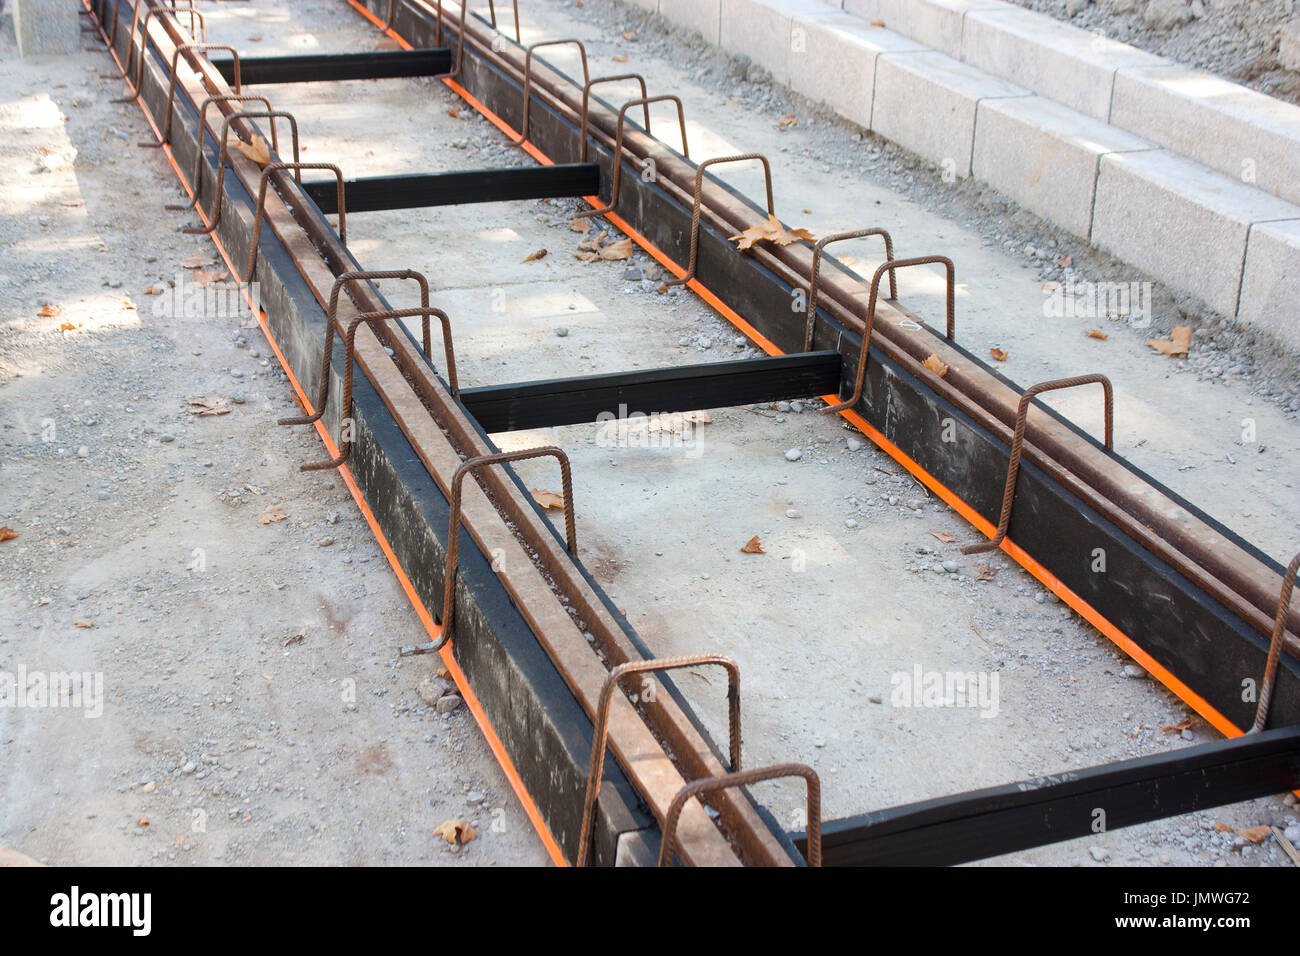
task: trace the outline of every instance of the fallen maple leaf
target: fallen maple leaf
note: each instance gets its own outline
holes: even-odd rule
[[[931,531],[930,534],[943,543],[951,543],[955,542],[956,538],[953,534],[943,531]]]
[[[662,432],[670,434],[684,433],[693,425],[712,423],[712,417],[705,411],[693,411],[682,413],[662,413],[651,416],[647,428],[648,432]]]
[[[780,246],[786,246],[799,240],[816,241],[816,237],[806,229],[800,228],[787,230],[773,213],[764,224],[750,227],[738,235],[729,237],[729,240],[737,242],[737,248],[742,251],[751,248],[756,242],[767,241]]]
[[[935,354],[931,354],[923,363],[923,366],[941,378],[944,377],[949,370],[949,366],[942,362]]]
[[[234,148],[261,167],[267,166],[270,162],[270,151],[269,146],[264,138],[255,134],[251,143],[245,143],[237,138],[233,143]]]
[[[1088,337],[1100,340],[1104,340],[1108,339],[1108,334],[1096,329],[1087,329],[1084,334]]]
[[[192,280],[197,286],[205,287],[219,281],[224,280],[224,274],[220,272],[197,269],[192,272]]]
[[[89,629],[94,627],[94,621],[74,621],[74,626],[78,628]]]
[[[996,576],[998,569],[988,564],[981,564],[974,567],[977,572],[976,581],[992,581]]]
[[[631,239],[622,239],[607,244],[600,249],[600,258],[609,261],[617,261],[629,259],[633,252],[633,245]]]
[[[765,550],[762,548],[759,536],[755,535],[740,548],[741,553],[754,554],[766,554]]]
[[[1229,825],[1220,821],[1215,823],[1213,828],[1215,832],[1231,832],[1233,828]]]
[[[624,63],[628,61],[629,57],[625,54],[621,54],[619,55],[615,55],[611,57],[612,61],[618,63]]]
[[[591,224],[589,219],[573,219],[568,222],[568,226],[571,231],[580,234],[587,234],[590,232]]]
[[[287,516],[280,505],[273,505],[268,508],[258,516],[257,520],[260,525],[264,525],[285,520]]]
[[[566,506],[563,496],[546,490],[532,489],[531,493],[533,498],[544,510],[555,509],[562,509]]]
[[[1184,730],[1188,730],[1197,725],[1197,721],[1193,718],[1189,717],[1173,725],[1168,725],[1161,728],[1162,732],[1167,733],[1180,732]]]
[[[543,259],[547,256],[548,250],[543,248],[536,251],[525,258],[522,262],[526,263]]]
[[[206,266],[215,262],[213,258],[209,256],[199,255],[191,255],[182,260],[180,264],[183,268],[196,269]]]
[[[191,414],[200,417],[207,417],[224,415],[230,413],[231,409],[228,404],[226,399],[220,396],[213,395],[211,396],[187,399]]]
[[[1241,836],[1253,844],[1261,844],[1271,833],[1271,828],[1265,824],[1252,827],[1244,828],[1236,830],[1238,836]]]
[[[572,253],[573,256],[583,262],[595,262],[601,259],[599,253],[588,250],[577,250]]]
[[[62,322],[59,327],[59,331],[71,331],[75,330],[77,326],[72,323],[68,322]]]
[[[991,347],[989,350],[990,354],[996,361],[1005,362],[1008,356],[1007,351],[996,347]]]
[[[1170,357],[1185,357],[1188,353],[1193,333],[1190,326],[1177,326],[1172,329],[1169,340],[1146,339],[1146,343],[1158,352]]]
[[[63,311],[60,307],[47,304],[40,309],[38,313],[39,317],[56,317]]]
[[[473,826],[466,820],[453,819],[445,821],[433,830],[434,836],[441,836],[448,844],[465,844],[476,838],[477,834]]]
[[[14,539],[18,537],[20,534],[10,527],[6,526],[0,526],[0,542]]]

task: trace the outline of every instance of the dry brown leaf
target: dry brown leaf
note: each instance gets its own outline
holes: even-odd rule
[[[573,256],[583,262],[593,262],[600,261],[600,256],[597,252],[586,250],[579,250],[572,253]]]
[[[1188,353],[1193,333],[1190,326],[1176,326],[1171,331],[1170,340],[1147,339],[1146,343],[1158,352],[1170,357],[1185,357]]]
[[[135,303],[128,299],[129,300],[123,300],[120,307],[128,311],[135,311],[139,308]]]
[[[956,537],[951,533],[944,531],[931,531],[930,534],[943,543],[952,543],[956,541]]]
[[[250,35],[248,38],[250,42],[260,42],[263,38],[259,35]]]
[[[629,259],[633,252],[633,242],[627,238],[609,243],[601,248],[600,253],[601,258],[608,261],[617,261]]]
[[[59,331],[70,331],[74,330],[78,327],[72,323],[68,322],[62,322],[59,327]]]
[[[1096,329],[1088,329],[1084,331],[1086,336],[1094,339],[1103,340],[1108,340],[1108,334]]]
[[[78,199],[71,200],[66,200],[61,203],[61,205],[71,208],[78,208],[84,206],[85,204],[84,200]]]
[[[476,831],[469,821],[457,819],[452,819],[444,822],[433,830],[434,836],[441,836],[448,844],[465,844],[475,839],[477,835]]]
[[[305,639],[308,629],[304,626],[297,632],[284,639],[282,643],[282,648],[294,644],[302,643]]]
[[[571,232],[585,235],[590,232],[591,224],[590,219],[573,219],[568,222],[568,226]]]
[[[778,127],[783,128],[788,128],[798,124],[798,118],[793,114],[787,114],[778,118],[777,123]]]
[[[800,239],[816,242],[816,237],[806,229],[800,228],[788,230],[782,225],[775,215],[771,215],[763,225],[750,227],[738,235],[729,237],[729,241],[735,241],[739,250],[750,249],[756,242],[767,241],[780,246],[786,246]]]
[[[543,259],[548,255],[548,250],[543,248],[536,251],[525,258],[522,262],[526,263]]]
[[[245,143],[241,140],[236,139],[233,143],[234,148],[261,167],[267,166],[270,162],[270,149],[265,139],[259,135],[255,134],[251,143]]]
[[[740,553],[753,554],[766,554],[765,550],[762,548],[759,536],[755,535],[740,548]]]
[[[1233,828],[1229,825],[1220,821],[1215,823],[1213,828],[1215,832],[1231,832]]]
[[[94,621],[74,621],[74,626],[78,628],[89,629],[94,627]]]
[[[51,305],[45,305],[39,310],[38,315],[41,317],[55,317],[61,314],[62,310],[60,307]]]
[[[448,109],[448,115],[453,118],[459,118],[461,110],[459,106],[453,106]]]
[[[870,22],[872,26],[880,27],[884,27],[885,25],[884,21],[880,19],[875,19]]]
[[[151,824],[149,820],[146,816],[142,815],[138,818],[137,825],[141,827],[147,827]]]
[[[618,63],[624,63],[628,61],[629,57],[625,54],[621,54],[619,55],[615,55],[611,57],[611,61]]]
[[[144,294],[150,296],[163,294],[166,290],[163,286],[155,284],[144,290]]]
[[[205,287],[215,282],[221,281],[225,278],[224,273],[199,269],[192,271],[192,280],[197,286]]]
[[[1167,733],[1175,733],[1190,729],[1196,725],[1198,721],[1192,717],[1188,717],[1178,723],[1173,725],[1168,725],[1161,728],[1162,732]]]
[[[637,35],[636,30],[631,30],[622,34],[622,39],[630,41],[636,39]]]
[[[711,423],[712,419],[707,411],[692,411],[683,413],[663,413],[651,416],[648,426],[648,432],[662,432],[670,434],[684,433],[691,427],[695,425]]]
[[[945,376],[949,369],[949,366],[942,362],[935,354],[932,354],[923,362],[923,366],[941,378]]]
[[[1241,836],[1253,844],[1261,844],[1270,834],[1272,829],[1267,825],[1260,825],[1252,827],[1244,828],[1236,830],[1238,836]]]
[[[182,268],[197,269],[216,262],[211,256],[199,255],[191,255],[182,260],[180,264]]]
[[[566,506],[563,496],[546,490],[536,489],[531,489],[532,498],[545,510],[556,509],[562,509]]]
[[[1068,255],[1062,255],[1055,260],[1055,264],[1059,267],[1064,268],[1069,268],[1072,264],[1072,256]]]
[[[224,415],[230,413],[231,409],[226,399],[217,395],[187,399],[191,414],[200,417],[207,417]]]
[[[280,505],[274,505],[269,507],[262,513],[258,516],[257,520],[260,525],[265,525],[285,520],[287,516]]]
[[[998,362],[1005,362],[1008,356],[1008,352],[1002,348],[992,347],[989,350],[991,356]]]
[[[0,542],[11,540],[19,537],[19,533],[10,527],[6,526],[0,526]]]
[[[975,567],[977,574],[976,581],[992,581],[998,573],[998,569],[988,564],[980,564]]]

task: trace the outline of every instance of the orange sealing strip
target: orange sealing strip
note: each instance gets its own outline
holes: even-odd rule
[[[562,868],[569,865],[522,780],[464,673],[455,659],[450,642],[438,652],[442,660],[501,768],[553,862]],[[432,640],[436,642],[441,633],[394,552],[348,468],[345,464],[338,471],[375,537],[418,617]],[[311,402],[290,367],[268,326],[265,312],[254,303],[218,236],[214,233],[208,234],[232,275],[240,285],[245,299],[257,315],[260,326],[296,394],[299,403],[309,414],[314,412]],[[314,424],[330,457],[336,457],[340,452],[322,421]],[[178,179],[192,197],[193,191],[174,157],[170,144],[164,144],[164,151]],[[150,127],[161,139],[161,132],[137,96],[136,101]],[[205,225],[211,224],[200,206],[195,207]],[[109,52],[121,68],[121,63],[115,51],[109,48]],[[83,0],[83,5],[90,10],[88,0]],[[101,29],[101,37],[108,42]]]

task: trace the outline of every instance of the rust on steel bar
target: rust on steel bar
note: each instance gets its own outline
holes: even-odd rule
[[[626,102],[619,111],[617,122],[617,134],[613,158],[611,193],[611,199],[606,207],[576,213],[576,218],[587,218],[605,215],[614,211],[618,201],[620,191],[624,136],[627,111],[634,106],[641,105],[647,107],[653,103],[671,101],[676,104],[682,141],[683,156],[689,156],[683,105],[679,96],[669,94],[645,97]]]
[[[682,277],[666,282],[667,286],[685,285],[694,279],[697,264],[699,236],[702,210],[702,189],[704,172],[709,166],[755,160],[761,162],[764,171],[766,192],[767,208],[770,217],[775,217],[775,210],[771,168],[769,160],[763,155],[758,153],[745,153],[729,156],[711,158],[700,163],[696,168],[692,207],[692,218],[689,263],[685,273]]]
[[[677,851],[677,821],[688,799],[709,793],[768,780],[789,777],[802,777],[806,783],[806,822],[808,853],[807,859],[810,866],[820,868],[822,860],[820,782],[817,773],[805,764],[787,763],[697,780],[684,787],[674,798],[664,824],[657,866],[664,867],[672,863]]]
[[[539,48],[564,45],[575,45],[580,53],[584,84],[588,85],[590,81],[587,52],[581,40],[571,39],[548,40],[532,44],[526,49],[523,95],[523,107],[520,136],[512,139],[512,145],[521,146],[527,141],[532,93],[533,73],[532,67],[534,52]]]
[[[461,509],[463,481],[472,471],[492,465],[544,457],[555,457],[560,463],[565,518],[566,546],[571,555],[577,554],[576,524],[573,502],[571,466],[567,454],[555,445],[484,455],[465,461],[455,472],[451,486],[449,530],[447,542],[442,613],[440,620],[441,633],[432,650],[438,650],[451,639],[455,606],[455,578],[458,566],[459,540],[462,520]]]
[[[174,15],[174,9],[166,7],[156,7],[149,10],[144,18],[141,30],[141,53],[137,60],[136,76],[133,85],[128,78],[128,84],[132,90],[132,96],[116,100],[112,102],[130,102],[140,93],[149,41],[149,24],[151,19],[155,14],[166,15]],[[131,50],[135,49],[132,44]]]
[[[638,82],[643,100],[648,96],[646,81],[642,75],[634,73],[626,73],[589,79],[583,87],[581,120],[579,126],[579,163],[587,162],[587,152],[590,93],[593,86],[604,83],[634,80]],[[650,119],[649,102],[643,104],[644,116],[644,127],[648,132],[650,128]]]
[[[1273,633],[1270,642],[1263,680],[1260,691],[1256,715],[1250,732],[1260,732],[1265,729],[1270,711],[1282,645],[1282,638],[1285,631],[1286,611],[1290,603],[1298,571],[1300,571],[1300,554],[1296,554],[1292,559],[1287,568],[1279,598]]]
[[[173,108],[177,81],[177,67],[180,54],[187,51],[201,49],[222,49],[230,52],[234,63],[235,95],[210,96],[199,111],[199,134],[200,140],[198,154],[201,160],[201,141],[204,130],[205,114],[206,107],[209,103],[236,100],[256,99],[265,103],[268,110],[272,109],[269,99],[261,96],[242,96],[241,91],[239,57],[234,47],[203,42],[199,43],[182,44],[174,51],[172,57],[165,119],[161,135],[155,143],[137,143],[142,147],[158,148],[169,141],[174,110]],[[275,128],[272,122],[272,135],[275,140]]]
[[[274,120],[281,117],[288,120],[291,128],[293,149],[293,161],[295,165],[300,161],[298,126],[292,114],[285,111],[268,110],[266,111],[238,111],[224,117],[219,140],[220,146],[217,166],[218,174],[214,197],[214,206],[208,226],[186,226],[182,231],[187,234],[208,234],[214,232],[220,222],[226,165],[229,157],[228,150],[228,137],[231,124],[239,119],[268,118],[274,125]],[[301,181],[299,173],[297,179]]]
[[[265,204],[269,177],[280,170],[293,169],[301,184],[300,174],[302,169],[314,169],[334,172],[337,183],[336,206],[338,213],[340,242],[346,247],[347,241],[346,206],[344,178],[340,168],[335,164],[323,162],[293,163],[281,161],[269,164],[263,168],[259,179],[258,194],[248,262],[245,274],[245,281],[252,282],[257,253],[259,248],[261,228],[265,214]],[[426,354],[428,349],[427,344],[427,319],[426,322]]]
[[[445,353],[448,367],[448,379],[454,394],[458,394],[453,345],[449,317],[442,309],[423,307],[384,310],[360,314],[352,319],[345,333],[344,380],[340,421],[339,455],[329,460],[300,465],[300,471],[315,471],[335,469],[345,464],[350,456],[352,444],[349,423],[352,418],[355,342],[356,332],[361,325],[381,321],[434,314],[440,321],[443,332]],[[324,356],[323,375],[328,375],[329,353]]]
[[[696,666],[717,665],[726,669],[728,677],[728,704],[730,772],[742,770],[741,759],[740,673],[737,663],[729,657],[716,654],[698,654],[668,658],[625,662],[612,669],[601,691],[594,728],[592,750],[580,832],[579,847],[575,861],[575,867],[585,867],[589,859],[595,819],[595,809],[603,772],[608,735],[609,712],[614,692],[619,688],[624,677],[637,673],[658,672]]]
[[[429,283],[424,275],[413,270],[372,271],[358,270],[344,273],[335,279],[330,294],[325,333],[321,380],[315,405],[316,411],[309,415],[278,419],[279,425],[296,425],[313,424],[323,416],[327,404],[330,384],[329,365],[333,349],[333,339],[337,326],[337,309],[341,290],[353,282],[387,279],[415,280],[419,285],[422,311],[429,308]],[[423,345],[425,357],[429,359],[431,346],[429,317],[431,311],[422,315],[423,325]],[[454,366],[449,366],[449,381],[452,385],[453,394],[458,394]]]
[[[268,97],[255,94],[224,94],[206,98],[198,112],[199,117],[195,164],[195,170],[190,179],[191,199],[186,204],[168,204],[164,207],[170,211],[184,211],[194,208],[199,200],[199,184],[202,168],[203,144],[206,133],[206,115],[208,107],[214,103],[231,102],[245,102],[256,101],[264,105],[267,111],[274,111]],[[277,127],[273,118],[271,125],[272,149],[278,153],[279,145]]]
[[[143,0],[134,0],[132,8],[132,15],[127,57],[124,65],[119,65],[122,78],[128,80],[131,65],[133,61],[132,52],[134,44],[135,33],[139,20],[139,14],[140,6]],[[117,0],[114,10],[109,40],[110,49],[115,45],[121,0]]]
[[[892,288],[895,269],[932,264],[943,264],[946,270],[946,338],[952,342],[955,331],[955,267],[951,259],[941,256],[926,256],[900,260],[889,260],[877,268],[871,281],[864,329],[852,396],[846,401],[823,408],[821,413],[835,413],[854,408],[862,398],[865,382],[865,374],[872,330],[874,325],[880,284],[883,275],[888,271]],[[811,334],[813,312],[809,312],[806,336]]]
[[[808,304],[804,343],[804,351],[810,351],[814,321],[818,299],[818,285],[821,261],[826,246],[833,243],[853,239],[864,238],[876,235],[883,237],[887,262],[894,260],[892,236],[881,226],[837,233],[820,238],[814,246],[808,293]],[[890,293],[889,298],[897,301],[896,268],[889,268]]]
[[[518,10],[518,0],[512,0],[512,10],[514,22],[515,42],[520,43],[521,41],[520,26]],[[493,28],[498,28],[494,0],[488,0],[489,8],[490,21]],[[467,0],[462,0],[462,3],[467,3]]]
[[[1108,378],[1099,374],[1087,374],[1078,376],[1038,383],[1026,390],[1020,398],[1000,516],[995,536],[990,540],[967,545],[961,548],[962,554],[974,554],[985,553],[997,549],[1006,536],[1010,520],[1027,425],[1028,411],[1035,397],[1043,392],[1071,388],[1089,384],[1099,384],[1103,387],[1105,444],[1108,449],[1113,448],[1113,388]]]

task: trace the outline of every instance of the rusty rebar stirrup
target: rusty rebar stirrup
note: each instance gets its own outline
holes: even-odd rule
[[[812,334],[818,298],[818,286],[821,260],[825,246],[836,242],[879,235],[883,237],[886,251],[886,261],[894,260],[892,237],[887,230],[877,227],[837,233],[823,237],[814,244],[809,286],[807,315],[804,344],[804,352],[811,349]],[[889,268],[890,299],[897,300],[896,268]]]
[[[680,278],[665,282],[666,286],[686,285],[693,279],[696,271],[701,217],[703,178],[705,169],[713,165],[756,160],[762,163],[765,177],[767,209],[770,216],[775,217],[775,212],[771,168],[768,158],[758,153],[747,153],[730,156],[707,159],[697,166],[693,195],[691,237],[688,267],[684,275]]]
[[[631,107],[641,105],[646,107],[657,102],[671,101],[676,104],[682,141],[682,152],[684,157],[689,158],[683,103],[678,96],[669,94],[645,97],[629,101],[623,105],[618,114],[610,202],[606,207],[577,213],[575,218],[587,218],[605,215],[614,211],[618,201],[621,182],[621,169],[626,116],[627,112]]]
[[[340,168],[334,164],[322,162],[299,163],[273,162],[263,168],[260,177],[255,217],[251,239],[248,264],[244,280],[251,283],[260,241],[260,234],[265,215],[265,203],[269,176],[277,171],[293,169],[301,186],[301,169],[316,169],[334,172],[337,183],[337,192],[336,199],[339,223],[339,236],[343,246],[347,245],[346,207],[344,178]]]
[[[162,7],[155,7],[148,10],[143,20],[141,30],[141,53],[136,64],[136,73],[134,83],[129,79],[129,74],[131,59],[134,49],[133,42],[129,47],[127,69],[123,77],[132,91],[130,96],[113,100],[114,104],[132,102],[140,93],[148,47],[149,37],[148,27],[151,19],[155,14],[175,14],[174,8]],[[132,36],[134,38],[134,29]]]
[[[741,740],[740,675],[738,665],[730,658],[715,654],[700,654],[668,658],[625,662],[611,670],[602,688],[598,704],[580,834],[580,840],[575,866],[585,867],[591,851],[597,798],[602,777],[607,745],[609,713],[613,695],[624,677],[635,673],[658,672],[702,665],[717,665],[726,669],[728,676],[728,698],[730,771],[741,771]]]
[[[425,276],[413,270],[408,269],[397,271],[348,271],[336,277],[332,287],[327,314],[321,378],[315,412],[309,415],[278,419],[278,424],[283,425],[313,424],[323,416],[328,399],[330,382],[329,368],[333,349],[333,340],[337,327],[337,309],[341,291],[351,283],[369,280],[392,279],[415,280],[420,288],[423,329],[423,350],[427,359],[431,358],[431,350],[429,296],[429,284]],[[449,362],[449,380],[453,393],[458,396],[459,391],[453,362]]]
[[[195,170],[191,177],[190,187],[192,192],[190,200],[183,204],[168,204],[164,207],[170,211],[185,211],[196,207],[200,195],[199,186],[202,168],[203,152],[203,142],[206,135],[205,117],[209,105],[220,102],[244,102],[257,101],[264,105],[267,111],[272,111],[273,107],[267,97],[255,94],[223,94],[205,98],[198,112],[198,132],[195,156]],[[278,132],[274,119],[271,120],[271,134],[272,148],[278,155],[279,149]]]
[[[604,83],[634,80],[638,82],[643,100],[648,96],[646,81],[642,75],[634,73],[628,73],[589,79],[583,89],[580,128],[579,162],[586,163],[588,133],[590,92],[592,87]],[[643,103],[645,132],[650,133],[650,114],[648,102]]]
[[[1300,569],[1300,553],[1291,560],[1285,572],[1267,658],[1263,682],[1260,689],[1256,715],[1250,733],[1262,732],[1266,727],[1271,706],[1286,627],[1286,623],[1297,574]]]
[[[553,445],[535,448],[480,456],[463,462],[454,474],[451,485],[449,535],[446,547],[446,561],[440,636],[436,642],[420,646],[417,651],[421,653],[440,650],[450,640],[454,615],[455,588],[461,520],[462,486],[467,475],[476,469],[496,464],[545,457],[555,457],[560,462],[566,527],[566,543],[570,554],[576,554],[577,548],[570,462],[564,451]]]
[[[120,72],[121,78],[125,79],[129,76],[135,33],[139,20],[139,10],[142,0],[134,0],[132,10],[131,30],[128,45],[128,58],[124,65],[115,60]],[[108,41],[110,52],[114,49],[120,12],[121,0],[117,0],[114,7]],[[103,79],[115,79],[110,75],[105,75]]]
[[[820,781],[815,771],[803,764],[787,763],[695,780],[684,787],[674,796],[665,818],[658,862],[659,867],[671,865],[676,853],[676,830],[678,819],[687,801],[704,793],[743,786],[771,779],[799,776],[805,778],[807,789],[806,816],[808,863],[810,867],[820,867],[822,860]]]
[[[364,313],[353,318],[345,332],[344,381],[342,401],[339,453],[335,458],[322,462],[307,463],[300,466],[300,471],[313,471],[333,469],[342,466],[349,458],[352,445],[349,423],[352,418],[355,341],[356,332],[362,324],[393,319],[433,315],[439,318],[443,330],[445,353],[448,366],[448,379],[454,394],[458,396],[458,389],[450,324],[447,314],[441,309],[425,307],[420,307]],[[329,356],[327,352],[321,374],[328,375]]]
[[[217,167],[218,175],[214,197],[214,207],[209,226],[186,226],[181,230],[187,234],[210,234],[215,230],[221,218],[222,206],[221,198],[224,186],[225,170],[229,155],[228,147],[229,126],[237,119],[247,119],[262,118],[270,119],[273,125],[276,117],[282,117],[288,120],[291,128],[293,153],[293,161],[296,165],[300,161],[298,126],[292,114],[284,111],[268,110],[257,112],[243,111],[235,112],[224,118],[220,138],[220,144]],[[301,177],[299,173],[296,177],[301,184]],[[197,182],[195,188],[197,193]]]
[[[1042,392],[1070,388],[1088,384],[1101,384],[1104,392],[1104,418],[1105,442],[1107,449],[1113,449],[1113,388],[1108,378],[1099,374],[1088,374],[1074,377],[1043,382],[1032,386],[1023,393],[1019,402],[1001,511],[996,534],[992,539],[964,546],[960,551],[966,555],[985,553],[997,549],[1006,536],[1010,519],[1022,454],[1029,408],[1035,397]]]
[[[952,342],[955,331],[955,267],[951,259],[941,256],[925,256],[907,259],[887,261],[877,268],[871,282],[864,329],[852,396],[846,401],[820,409],[822,413],[833,413],[850,409],[857,405],[863,394],[868,353],[878,297],[880,281],[886,272],[890,273],[891,288],[896,296],[896,291],[893,287],[895,269],[931,264],[943,264],[946,270],[946,337]]]
[[[448,73],[441,76],[446,79],[455,79],[459,74],[462,66],[465,37],[465,30],[468,5],[467,0],[461,0],[457,36],[457,50],[454,68]],[[435,47],[442,47],[443,0],[437,0],[435,16]]]
[[[264,97],[242,97],[240,62],[238,54],[234,47],[226,45],[202,43],[181,44],[174,50],[171,65],[167,103],[162,133],[155,143],[137,143],[142,147],[159,148],[169,141],[172,122],[177,76],[178,59],[181,53],[194,50],[224,49],[232,54],[235,96],[215,95],[205,100],[205,105],[218,100],[251,99],[258,99],[265,103],[268,110],[272,108],[268,99]],[[199,116],[198,133],[200,140],[200,147],[197,155],[201,157],[201,141],[204,130],[204,114],[201,109]]]
[[[514,27],[516,43],[521,43],[520,25],[518,11],[518,0],[512,0],[512,10],[514,21]],[[494,0],[488,0],[489,6],[490,22],[494,29],[498,27],[496,17]],[[466,1],[462,0],[462,4]]]
[[[530,110],[532,95],[532,66],[534,51],[544,47],[575,44],[580,54],[584,85],[590,82],[587,53],[584,45],[579,39],[565,39],[541,41],[530,45],[526,51],[523,90],[523,106],[520,136],[511,140],[512,146],[522,146],[528,139]]]

